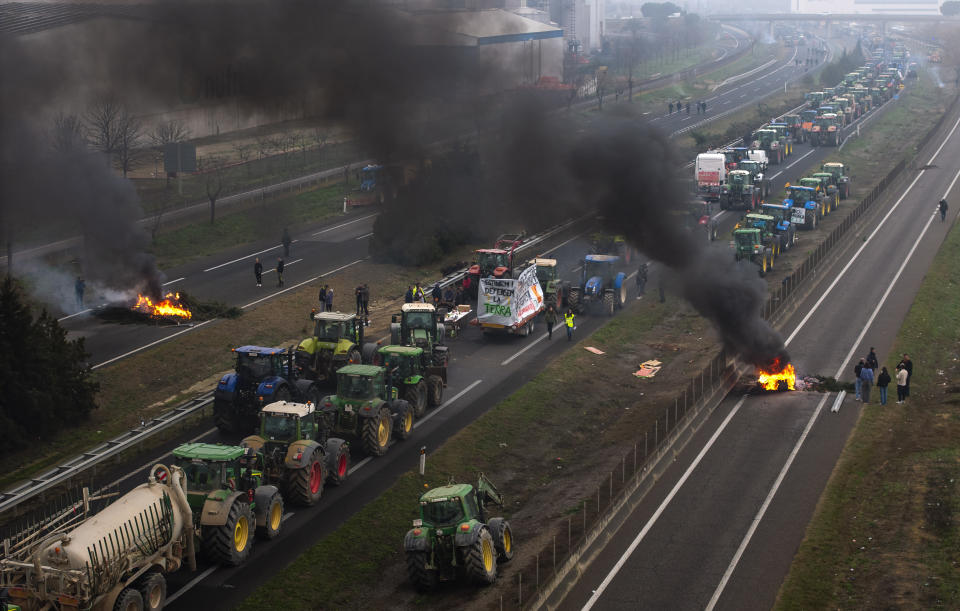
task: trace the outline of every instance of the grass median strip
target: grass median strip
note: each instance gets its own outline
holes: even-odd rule
[[[892,354],[881,362],[892,374],[901,354],[908,353],[915,364],[909,400],[900,406],[892,396],[885,407],[875,403],[866,405],[825,491],[778,599],[777,609],[848,608],[960,608],[960,559],[956,553],[960,546],[960,368],[960,330],[954,322],[960,319],[960,272],[955,265],[960,255],[960,229],[954,227],[933,263],[899,333]]]

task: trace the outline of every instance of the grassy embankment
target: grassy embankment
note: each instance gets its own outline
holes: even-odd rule
[[[954,227],[934,261],[899,333],[892,352],[883,362],[892,373],[900,354],[909,353],[915,364],[909,401],[897,406],[894,395],[883,408],[876,402],[866,406],[823,495],[778,600],[777,609],[869,609],[892,608],[905,609],[960,609],[960,410],[960,328],[956,323],[960,318],[960,228]]]

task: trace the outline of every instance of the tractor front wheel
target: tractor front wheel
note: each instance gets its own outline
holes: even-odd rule
[[[217,527],[212,526],[204,527],[201,540],[201,546],[206,556],[214,563],[230,566],[236,566],[241,564],[249,557],[253,543],[252,527],[255,523],[253,512],[249,504],[235,500],[229,510],[227,521],[224,525]]]
[[[413,426],[415,415],[415,410],[407,401],[401,400],[396,402],[394,409],[394,425],[398,439],[405,440],[409,438],[413,431]]]
[[[498,562],[505,563],[512,559],[514,555],[513,540],[512,530],[508,522],[502,518],[492,518],[488,524],[497,554],[498,558]]]
[[[287,491],[291,502],[303,506],[313,506],[320,500],[323,490],[324,475],[323,466],[324,456],[318,447],[312,454],[306,464],[299,468],[287,470]]]
[[[605,313],[609,316],[613,316],[615,304],[614,303],[614,296],[612,291],[606,291],[603,296],[603,309]]]
[[[433,375],[428,378],[427,382],[429,393],[429,400],[428,402],[431,407],[439,406],[442,402],[443,396],[443,381],[440,375]]]
[[[406,387],[404,394],[404,398],[409,404],[413,406],[414,414],[418,419],[425,415],[428,402],[428,389],[425,381],[422,379],[417,383]]]
[[[284,511],[284,506],[282,497],[279,492],[275,492],[270,498],[266,507],[262,509],[265,513],[265,520],[263,525],[257,527],[256,534],[260,539],[267,540],[273,540],[279,535],[281,528]]]
[[[465,574],[470,581],[477,584],[488,585],[494,582],[497,574],[496,557],[496,552],[493,540],[488,529],[483,528],[473,544],[463,549]]]
[[[439,581],[437,570],[427,568],[428,560],[428,556],[427,552],[421,551],[406,551],[406,561],[408,576],[411,582],[419,592],[425,592],[434,589]]]
[[[335,438],[331,438],[326,441],[325,454],[328,482],[333,485],[340,485],[345,482],[349,474],[350,460],[349,444],[343,439]]]
[[[390,410],[385,406],[380,408],[378,414],[374,417],[364,419],[362,426],[362,436],[361,434],[363,448],[366,453],[373,456],[381,456],[386,453],[389,445],[392,425]]]

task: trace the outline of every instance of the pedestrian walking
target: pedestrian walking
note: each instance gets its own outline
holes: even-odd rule
[[[862,401],[865,403],[869,403],[871,390],[874,380],[874,376],[873,369],[865,364],[862,368],[860,373],[861,385],[861,391]]]
[[[362,285],[358,285],[355,289],[356,313],[357,316],[360,316],[362,312]]]
[[[282,239],[282,243],[284,250],[284,256],[289,258],[290,254],[290,246],[292,242],[290,235],[286,226],[283,230]]]
[[[564,317],[568,341],[572,341],[572,337],[574,329],[574,312],[569,307]]]
[[[405,303],[412,303],[414,300],[414,296],[413,289],[412,285],[408,285],[408,288],[406,292],[404,297]]]
[[[328,286],[326,291],[325,298],[326,305],[325,308],[327,312],[332,312],[333,310],[334,289]]]
[[[255,277],[257,286],[260,287],[262,286],[262,280],[263,266],[259,258],[256,258],[254,268]]]
[[[645,291],[645,285],[647,281],[648,269],[647,263],[642,263],[639,267],[636,278],[637,294],[637,299],[641,299]]]
[[[673,104],[671,101],[668,105],[669,110],[668,114],[671,115],[672,115],[673,111]]]
[[[944,222],[948,208],[947,200],[941,199],[939,203],[939,210],[941,218],[941,222]]]
[[[870,347],[870,351],[865,360],[866,365],[873,370],[874,376],[876,377],[879,364],[877,356],[874,347]]]
[[[905,387],[905,397],[909,397],[910,391],[910,385],[912,378],[913,364],[908,355],[909,354],[904,353],[902,358],[898,366],[902,366],[907,373],[907,377]]]
[[[282,288],[284,283],[283,279],[284,263],[283,258],[278,258],[276,269],[278,280],[278,288]]]
[[[555,325],[558,321],[558,314],[553,304],[550,304],[547,309],[544,315],[544,319],[547,327],[548,335],[548,340],[552,340],[552,331]]]
[[[85,282],[82,276],[77,276],[75,283],[75,290],[76,304],[78,308],[82,310],[84,306],[84,302]]]
[[[898,365],[896,377],[897,387],[898,404],[904,403],[907,397],[907,387],[909,375],[906,369],[902,365]]]
[[[362,287],[361,298],[361,303],[363,319],[364,326],[369,326],[370,323],[369,318],[369,300],[370,292],[368,284],[364,283]]]
[[[865,359],[861,358],[854,368],[855,376],[855,399],[859,401],[861,398],[861,386],[862,384],[860,375],[862,370],[865,365]]]
[[[327,285],[323,285],[319,290],[318,295],[319,307],[319,311],[321,312],[325,311],[326,301],[326,297]]]
[[[706,114],[707,110],[707,103],[708,102],[704,101],[702,103],[703,110],[703,114]]]
[[[688,101],[685,105],[685,109],[686,115],[690,116],[690,104]]]
[[[878,389],[880,398],[880,404],[886,406],[888,386],[891,381],[891,378],[886,367],[882,367],[880,374],[877,378],[876,385]]]

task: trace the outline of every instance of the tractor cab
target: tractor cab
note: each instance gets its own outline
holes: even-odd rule
[[[495,248],[493,249],[479,249],[475,251],[476,255],[476,262],[469,268],[468,273],[478,277],[510,278],[512,267],[512,258],[509,252],[503,249]]]
[[[787,196],[782,203],[795,207],[799,206],[804,208],[806,204],[814,205],[816,198],[816,193],[813,188],[799,185],[787,185]]]
[[[728,172],[726,188],[732,191],[738,192],[751,185],[751,176],[749,171],[739,169]]]
[[[825,191],[827,184],[821,178],[814,176],[800,178],[799,182],[800,186],[809,187],[813,189],[817,194],[819,196],[820,191]]]
[[[418,347],[390,345],[382,347],[378,350],[378,360],[380,365],[386,369],[388,378],[388,385],[399,386],[412,377],[422,375],[423,349]]]
[[[232,349],[237,356],[235,368],[238,379],[238,385],[243,390],[249,390],[254,389],[264,380],[275,377],[283,377],[288,374],[288,363],[285,350],[281,348],[270,348],[248,345]],[[225,377],[220,383],[224,384]]]
[[[550,283],[555,283],[559,279],[559,275],[557,267],[557,262],[555,259],[541,258],[536,258],[529,261],[528,264],[536,266],[536,273],[540,286],[545,290],[549,290]]]
[[[338,312],[313,312],[312,317],[315,323],[313,337],[320,342],[334,344],[344,341],[351,342],[355,344],[363,344],[363,326],[358,320],[355,314],[350,314]]]
[[[616,267],[621,259],[617,256],[592,254],[585,257],[582,273],[584,292],[586,296],[598,295],[602,293],[604,287],[613,286],[616,275]]]
[[[337,398],[351,403],[366,402],[369,407],[369,401],[385,398],[387,394],[384,379],[384,368],[368,365],[349,365],[340,369],[337,373]]]
[[[771,215],[756,213],[749,213],[744,216],[744,221],[739,225],[744,228],[756,228],[765,233],[772,233],[775,226],[775,218]]]
[[[786,229],[790,225],[792,216],[791,212],[792,208],[784,204],[774,204],[764,203],[761,207],[762,213],[773,217],[777,229],[781,231]]]
[[[250,485],[241,486],[241,475],[246,475],[241,460],[247,452],[244,447],[202,443],[188,443],[178,447],[173,451],[174,463],[183,470],[186,477],[186,489],[188,502],[193,510],[195,518],[199,519],[208,496],[213,495],[221,490],[227,489],[231,491],[249,489]]]
[[[312,403],[298,403],[283,401],[278,401],[265,406],[260,412],[260,435],[269,447],[271,441],[283,442],[284,447],[291,442],[302,439],[314,439],[317,435],[317,426],[313,415],[317,407]]]
[[[748,258],[752,255],[762,253],[763,249],[761,230],[757,228],[749,227],[735,229],[733,232],[734,244],[737,258]]]
[[[472,527],[464,528],[460,525],[468,523],[486,523],[486,507],[491,504],[502,505],[503,497],[486,477],[481,472],[477,487],[467,484],[451,484],[430,490],[420,496],[420,519],[414,522],[414,527],[437,529],[436,535],[454,535],[460,529],[467,531]]]
[[[298,374],[302,377],[313,380],[327,380],[332,379],[334,372],[345,364],[363,362],[361,350],[364,338],[364,326],[354,313],[312,311],[311,318],[314,322],[313,335],[301,341],[296,350],[296,362]]]

